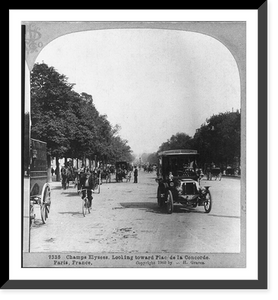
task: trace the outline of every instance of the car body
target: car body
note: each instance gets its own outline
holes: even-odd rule
[[[163,151],[158,153],[158,161],[157,176],[156,180],[158,184],[157,193],[157,201],[159,206],[162,207],[166,206],[167,213],[171,214],[174,209],[174,204],[178,203],[190,208],[195,208],[198,206],[204,206],[205,212],[209,213],[211,210],[212,200],[209,186],[200,186],[200,173],[197,167],[197,160],[199,155],[196,150],[180,149],[176,150],[171,150]]]

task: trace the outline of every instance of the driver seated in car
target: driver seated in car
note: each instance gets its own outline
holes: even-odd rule
[[[173,176],[174,177],[172,173],[173,172],[169,172],[169,180],[173,180]]]

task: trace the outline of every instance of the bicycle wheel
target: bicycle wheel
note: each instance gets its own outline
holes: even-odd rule
[[[90,213],[89,208],[89,202],[87,198],[83,198],[85,199],[82,199],[82,213],[85,218],[85,215],[88,213]]]
[[[82,213],[85,218],[86,212],[86,200],[84,199],[82,199]]]

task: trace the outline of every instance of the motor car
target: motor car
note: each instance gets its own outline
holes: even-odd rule
[[[206,213],[210,213],[212,206],[212,198],[210,190],[210,186],[206,185],[202,186],[199,179],[200,174],[198,166],[198,159],[199,155],[196,150],[180,149],[175,150],[170,150],[159,152],[158,155],[157,176],[156,181],[158,183],[157,192],[157,202],[160,207],[165,207],[168,214],[173,214],[175,204],[180,204],[188,208],[195,208],[199,206],[203,206]]]

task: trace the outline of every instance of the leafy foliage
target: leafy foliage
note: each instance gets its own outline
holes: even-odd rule
[[[43,64],[35,64],[31,74],[31,120],[32,124],[31,131],[31,137],[47,142],[48,150],[48,154],[57,157],[93,158],[96,154],[98,159],[108,162],[119,160],[124,158],[132,161],[131,148],[127,145],[127,141],[122,139],[117,135],[119,127],[113,128],[105,115],[100,115],[93,103],[93,97],[85,92],[78,94],[73,89],[74,85],[67,82],[67,77],[58,73],[54,68]]]
[[[54,68],[43,63],[34,65],[31,75],[31,137],[47,142],[49,155],[57,157],[93,158],[96,154],[98,159],[107,162],[114,163],[121,160],[125,160],[131,162],[134,158],[128,142],[119,136],[120,125],[112,127],[105,115],[100,115],[94,105],[92,96],[84,92],[78,94],[73,89],[74,84],[68,83],[66,76],[58,73]],[[199,164],[212,163],[223,165],[231,164],[235,162],[240,163],[240,120],[241,116],[239,111],[222,113],[212,116],[198,129],[192,138],[187,133],[178,132],[165,142],[161,144],[157,152],[149,154],[144,153],[144,161],[155,163],[159,151],[175,149],[196,149],[200,154]]]
[[[206,120],[206,123],[202,124],[200,128],[196,130],[194,137],[191,137],[185,133],[178,133],[163,143],[161,145],[156,153],[144,154],[144,160],[152,163],[156,160],[157,162],[157,154],[161,151],[179,149],[196,149],[200,155],[199,164],[202,166],[207,163],[213,163],[220,166],[225,166],[235,164],[240,164],[240,154],[241,126],[240,121],[241,115],[239,111],[235,112],[228,112],[215,115]]]
[[[238,111],[236,112],[230,112],[222,113],[215,115],[208,119],[206,124],[203,124],[199,130],[198,129],[194,137],[194,146],[200,154],[200,159],[202,163],[209,163],[213,162],[217,165],[225,165],[232,164],[240,161],[240,141],[241,137],[240,130],[240,119],[241,115]]]
[[[185,133],[177,133],[176,135],[172,135],[170,139],[167,140],[167,142],[165,142],[159,147],[159,151],[171,150],[176,149],[190,149],[191,147],[191,142],[192,138],[188,135]]]

